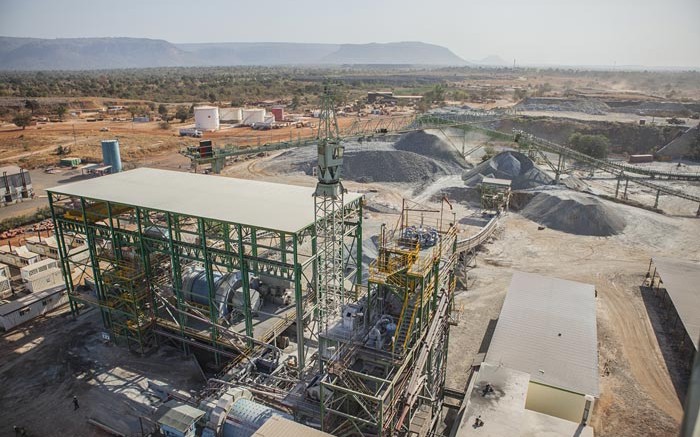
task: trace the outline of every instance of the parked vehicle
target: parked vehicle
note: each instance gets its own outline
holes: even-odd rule
[[[202,137],[202,131],[192,128],[187,128],[183,129],[180,129],[179,132],[180,136],[187,136],[191,137],[200,138]]]

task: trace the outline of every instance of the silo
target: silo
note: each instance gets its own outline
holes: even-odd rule
[[[242,119],[242,112],[241,108],[220,108],[219,111],[220,122],[240,122]]]
[[[209,106],[194,107],[195,128],[197,129],[210,131],[214,130],[218,130],[220,126],[219,107]]]
[[[242,124],[249,125],[256,123],[264,123],[266,113],[265,109],[255,108],[250,109],[242,109]]]
[[[103,160],[104,164],[111,167],[110,173],[122,172],[122,164],[120,154],[119,142],[115,139],[116,140],[105,140],[101,141]]]

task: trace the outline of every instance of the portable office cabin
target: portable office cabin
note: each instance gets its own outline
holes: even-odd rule
[[[31,294],[0,306],[0,326],[3,330],[8,331],[19,325],[39,316],[50,312],[69,302],[64,286],[60,286],[49,290]]]
[[[6,246],[0,246],[0,262],[12,266],[19,268],[33,264],[41,260],[40,255],[31,252],[24,246],[18,246],[14,247]]]
[[[9,266],[0,263],[0,300],[9,297],[12,293],[10,278],[11,278]]]

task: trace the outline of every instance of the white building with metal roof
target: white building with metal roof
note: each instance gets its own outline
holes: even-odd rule
[[[291,233],[304,229],[314,223],[314,188],[259,181],[212,176],[147,168],[141,168],[115,174],[109,177],[76,182],[48,189],[53,193],[82,197],[205,218]],[[345,193],[344,202],[349,204],[363,196],[358,193]]]
[[[526,401],[529,394],[530,375],[527,373],[486,363],[482,363],[476,375],[471,382],[457,419],[455,428],[451,435],[455,437],[469,437],[473,436],[484,437],[539,437],[546,436],[553,437],[566,436],[593,437],[594,433],[590,426],[583,426],[579,423],[544,414],[526,408]]]
[[[68,297],[65,292],[65,286],[63,285],[51,289],[30,294],[13,301],[0,305],[0,329],[7,331],[38,316],[43,315],[56,309],[63,305],[68,303]]]
[[[593,285],[528,273],[515,272],[484,362],[526,373],[530,375],[527,393],[526,409],[576,422],[587,422],[595,398],[599,396],[598,361],[595,289]]]

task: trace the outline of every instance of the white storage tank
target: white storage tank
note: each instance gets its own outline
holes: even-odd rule
[[[220,122],[240,122],[242,119],[242,108],[219,108]]]
[[[250,109],[242,109],[242,124],[249,125],[256,123],[264,123],[266,113],[265,109],[257,108]]]
[[[201,130],[205,130],[209,131],[214,130],[218,130],[220,126],[219,108],[212,106],[199,106],[201,107],[194,107],[195,128]]]

